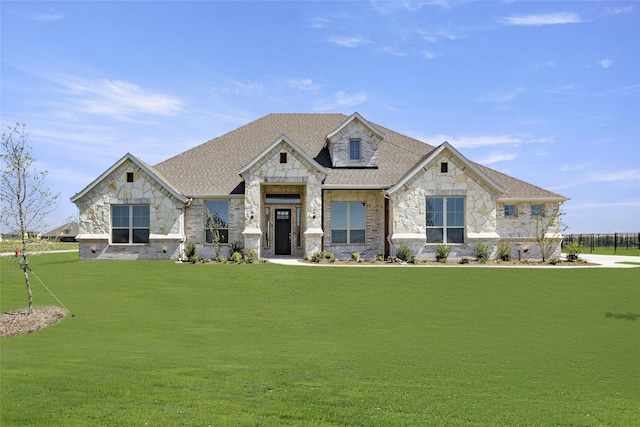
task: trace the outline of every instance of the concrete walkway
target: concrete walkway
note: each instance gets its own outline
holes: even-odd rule
[[[525,265],[509,266],[496,264],[486,265],[473,265],[481,267],[505,267],[509,268],[513,267],[524,268],[629,268],[640,267],[640,257],[636,256],[598,255],[590,254],[581,254],[580,258],[590,263],[599,264],[595,266],[580,264],[571,264],[567,263],[562,267],[558,267],[551,265],[539,266],[541,265]],[[302,262],[298,259],[287,257],[273,257],[268,259],[269,263],[285,265],[309,266],[362,267],[382,267],[387,265],[355,264],[343,264],[339,265],[325,264],[319,264],[306,262]],[[458,265],[452,262],[448,266]],[[634,264],[625,264],[623,263],[636,263]],[[425,267],[434,265],[423,265]]]

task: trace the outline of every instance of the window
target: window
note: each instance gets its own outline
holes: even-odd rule
[[[542,217],[543,215],[542,205],[538,204],[532,204],[531,207],[531,216],[534,217]]]
[[[515,217],[516,215],[515,205],[504,205],[504,216],[507,217]]]
[[[127,172],[126,177],[128,183],[130,183],[134,182],[134,173],[132,172]]]
[[[206,238],[206,243],[229,243],[228,228],[229,220],[228,222],[229,201],[206,201],[206,220],[205,224]],[[213,238],[217,236],[217,240]]]
[[[332,243],[348,243],[352,244],[359,243],[365,243],[366,205],[362,202],[334,202],[331,209]]]
[[[448,171],[448,163],[446,162],[442,162],[440,165],[440,169],[441,173],[447,173]]]
[[[287,162],[287,154],[286,152],[282,152],[281,154],[280,152],[280,163],[282,164],[286,164]]]
[[[464,243],[464,198],[460,197],[428,197],[426,200],[426,225],[427,243]]]
[[[360,160],[361,158],[361,141],[358,139],[350,139],[349,143],[350,153],[350,160]]]
[[[112,217],[111,243],[116,244],[142,244],[149,243],[150,212],[149,205],[112,205],[111,211]]]

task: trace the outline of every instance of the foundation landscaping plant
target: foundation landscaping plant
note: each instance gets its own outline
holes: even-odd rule
[[[412,426],[416,425],[495,426],[640,426],[638,351],[640,308],[640,268],[489,268],[469,265],[452,268],[397,266],[374,268],[323,266],[286,266],[267,263],[239,264],[178,264],[173,261],[77,261],[77,252],[36,256],[29,266],[71,313],[52,326],[25,335],[0,338],[0,426],[210,425],[221,426]],[[26,307],[20,269],[6,257],[0,257],[0,311],[11,312]],[[38,307],[58,306],[56,299],[34,283]]]

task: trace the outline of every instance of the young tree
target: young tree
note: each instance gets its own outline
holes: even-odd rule
[[[542,213],[535,216],[536,225],[535,236],[535,240],[538,246],[543,263],[550,257],[561,242],[562,238],[562,233],[566,227],[563,227],[561,220],[563,213],[559,211],[551,215],[544,217]]]
[[[55,210],[59,203],[59,194],[53,195],[45,185],[46,171],[42,172],[37,171],[34,166],[35,160],[30,153],[31,147],[27,145],[28,135],[26,125],[17,123],[13,126],[7,125],[5,131],[1,135],[2,152],[0,154],[2,161],[2,171],[0,175],[0,200],[1,204],[0,219],[10,229],[19,231],[21,237],[20,266],[24,273],[28,302],[29,313],[32,313],[33,301],[29,278],[29,272],[28,257],[33,248],[37,248],[38,243],[30,241],[28,232],[33,230],[42,225],[45,216]]]

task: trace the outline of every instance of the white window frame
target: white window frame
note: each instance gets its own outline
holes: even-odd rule
[[[120,245],[142,245],[149,244],[150,228],[150,205],[146,204],[112,204],[111,209],[110,240],[111,244]],[[114,225],[114,209],[122,209],[127,208],[127,225]],[[134,210],[139,207],[146,208],[147,212],[146,219],[146,226],[138,224],[136,224],[136,218],[142,218],[144,217],[134,216]],[[114,230],[127,230],[128,238],[128,242],[116,242],[114,238]],[[147,230],[146,238],[141,241],[134,242],[136,235],[135,230]]]
[[[505,203],[503,213],[504,211],[504,217],[511,218],[515,218],[517,215],[516,205],[514,204],[506,204]],[[512,208],[513,209],[508,209],[508,208]]]
[[[347,244],[360,245],[366,243],[366,203],[359,201],[344,202],[340,201],[334,201],[332,204],[332,236],[331,238],[332,244]],[[335,208],[337,204],[342,204],[346,205],[346,228],[339,228],[334,226],[336,217],[334,215],[336,210]],[[364,218],[362,218],[363,224],[363,228],[355,228],[355,225],[352,225],[352,222],[355,222],[351,214],[352,205],[362,205],[364,210]],[[346,241],[336,241],[335,236],[335,231],[342,231],[346,232]],[[352,241],[352,233],[357,232],[358,231],[362,231],[362,241]]]
[[[459,244],[464,243],[466,234],[466,204],[465,197],[457,196],[450,197],[440,196],[430,196],[425,198],[426,236],[426,244]],[[448,211],[450,208],[447,203],[450,199],[451,201],[458,200],[462,200],[462,211],[461,213],[462,225],[456,223],[451,225],[451,221],[456,218],[451,218]],[[428,200],[442,200],[442,210],[434,212],[440,212],[441,218],[429,218],[430,211],[427,207]],[[448,230],[462,230],[461,241],[449,241]],[[429,239],[430,229],[432,235],[435,230],[441,230],[442,238],[440,239]],[[430,225],[433,221],[434,223]]]
[[[208,212],[212,212],[209,208],[209,203],[226,203],[227,208],[226,215],[226,228],[220,228],[219,231],[223,231],[220,234],[227,238],[221,238],[220,244],[225,244],[229,243],[229,211],[230,205],[229,200],[225,199],[214,199],[210,200],[205,200],[205,219],[204,217],[205,224],[205,242],[208,244],[213,244],[213,236],[207,228]],[[211,239],[208,238],[211,237]]]
[[[362,160],[362,151],[361,153],[362,147],[361,140],[357,138],[352,138],[350,139],[349,140],[349,159],[352,161],[358,161]],[[354,144],[357,144],[357,150],[354,149]],[[357,154],[357,157],[354,157],[354,154]]]

